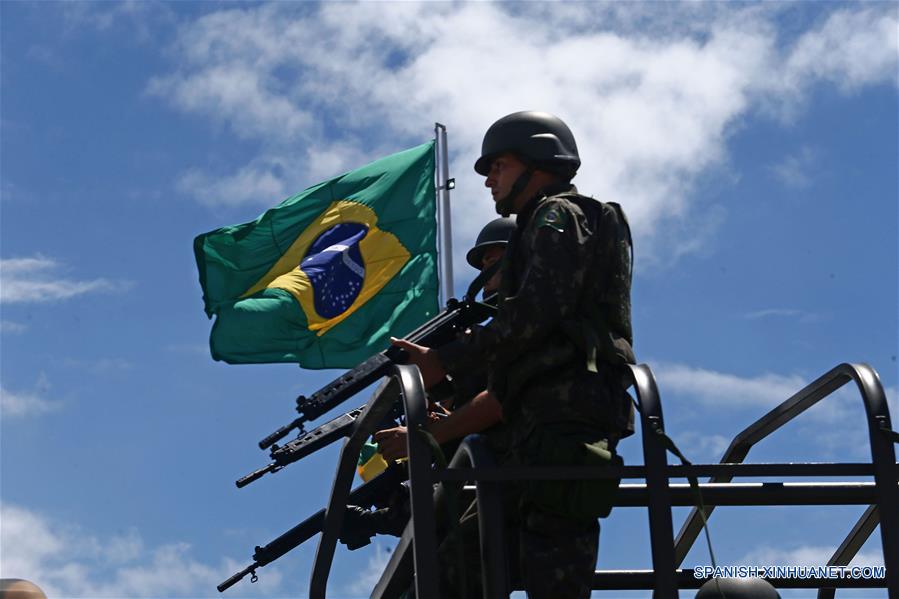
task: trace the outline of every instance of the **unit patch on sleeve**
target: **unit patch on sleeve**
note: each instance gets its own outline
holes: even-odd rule
[[[540,210],[536,216],[536,227],[548,226],[560,233],[564,232],[565,228],[568,224],[570,217],[568,213],[562,210],[558,205],[552,204]]]

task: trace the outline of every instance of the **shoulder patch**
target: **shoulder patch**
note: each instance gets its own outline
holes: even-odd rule
[[[535,218],[535,227],[539,228],[545,226],[549,227],[560,233],[564,232],[570,221],[570,216],[567,211],[563,210],[556,204],[552,204],[541,209],[537,214]]]

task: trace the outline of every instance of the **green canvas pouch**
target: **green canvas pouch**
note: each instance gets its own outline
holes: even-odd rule
[[[547,512],[569,518],[586,520],[607,517],[611,510],[621,478],[587,480],[554,480],[532,481],[527,484],[526,501]],[[528,444],[529,462],[536,466],[570,466],[607,467],[611,465],[623,466],[623,460],[613,451],[609,451],[606,439],[597,439],[596,434],[569,432],[547,429],[534,432]]]

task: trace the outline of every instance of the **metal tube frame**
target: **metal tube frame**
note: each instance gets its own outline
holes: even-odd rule
[[[706,476],[725,475],[746,477],[851,476],[873,476],[874,470],[872,464],[856,463],[830,464],[826,463],[759,463],[757,464],[701,464],[688,466],[680,465],[667,465],[666,472],[669,478],[685,478],[691,476]],[[440,474],[440,481],[512,481],[527,478],[533,480],[578,480],[611,478],[634,479],[644,479],[646,471],[645,466],[607,466],[600,471],[592,467],[571,466],[547,467],[521,467],[508,466],[487,468],[454,468]]]
[[[411,586],[414,579],[414,567],[412,563],[411,551],[413,543],[413,530],[411,520],[407,525],[396,546],[393,551],[386,567],[370,595],[370,599],[400,599]]]
[[[314,561],[309,594],[310,599],[325,599],[328,579],[346,508],[346,503],[355,474],[357,458],[365,441],[389,412],[397,396],[402,400],[406,416],[409,465],[410,491],[414,529],[413,553],[415,570],[415,589],[418,597],[437,597],[436,530],[434,526],[434,509],[431,495],[430,450],[423,436],[413,433],[425,425],[426,398],[420,373],[416,366],[396,365],[391,375],[376,391],[357,420],[354,431],[345,442],[341,452],[329,502],[325,514],[325,521]]]
[[[849,564],[851,560],[861,548],[879,523],[878,507],[874,505],[869,505],[840,546],[828,562],[827,566],[844,566]],[[818,599],[834,599],[836,587],[820,588],[817,595]]]
[[[623,485],[615,504],[648,507],[653,571],[597,571],[593,589],[654,589],[657,597],[678,597],[678,588],[697,588],[703,581],[678,568],[702,527],[695,506],[673,542],[671,506],[694,504],[688,485],[669,485],[669,478],[712,473],[711,481],[702,485],[708,515],[715,505],[766,505],[871,504],[827,565],[847,565],[880,521],[888,593],[899,597],[899,489],[893,442],[885,433],[892,427],[882,385],[873,369],[863,364],[840,364],[737,435],[718,465],[669,466],[661,434],[664,430],[660,397],[651,371],[647,365],[631,366],[643,433],[644,466],[607,469],[573,468],[497,468],[481,436],[466,437],[448,469],[437,474],[430,469],[429,449],[422,435],[408,434],[408,446],[412,518],[372,597],[388,597],[397,595],[396,575],[411,546],[414,563],[414,583],[418,597],[438,597],[433,482],[476,481],[485,597],[508,596],[509,584],[503,530],[501,483],[508,480],[625,477],[646,479],[646,485]],[[855,380],[865,405],[872,453],[872,464],[742,464],[751,447],[850,380]],[[398,366],[369,402],[350,438],[344,444],[315,561],[310,589],[311,599],[324,599],[327,580],[359,451],[364,442],[385,415],[398,392],[403,401],[409,432],[424,427],[426,404],[421,376],[415,366]],[[873,475],[875,482],[823,483],[731,483],[733,476],[765,476],[774,474],[790,477],[817,474],[826,476]],[[819,588],[819,597],[833,597],[834,588],[855,587],[883,588],[881,581],[822,580],[797,581],[793,579],[770,581],[781,588]],[[458,467],[468,461],[470,468]]]
[[[664,430],[661,402],[657,386],[649,365],[630,365],[640,414],[644,460],[646,471],[645,479],[649,496],[647,505],[649,519],[652,562],[655,573],[654,588],[656,597],[678,597],[678,587],[675,575],[676,570],[671,509],[671,500],[667,470],[667,454],[660,435]]]
[[[830,370],[785,401],[736,436],[722,458],[720,463],[741,463],[753,446],[812,406],[849,382],[855,380],[865,408],[870,439],[876,500],[881,518],[881,536],[889,596],[899,597],[899,489],[896,484],[896,457],[893,443],[884,432],[891,429],[890,417],[883,387],[876,372],[866,364],[843,363]],[[676,541],[676,565],[680,566],[701,530],[702,524],[698,509],[694,507],[681,528]],[[710,483],[730,482],[733,477],[728,475],[712,476]],[[707,516],[715,509],[710,506],[706,509]],[[854,529],[850,536],[862,532]]]
[[[505,538],[505,523],[502,502],[502,481],[491,481],[479,480],[476,486],[476,494],[481,562],[482,586],[484,599],[497,599],[501,597],[508,597],[511,585],[509,580],[508,561]],[[455,467],[467,462],[475,469],[496,467],[495,459],[482,435],[469,435],[461,443],[449,466]]]
[[[870,505],[876,498],[876,485],[872,482],[835,482],[829,483],[775,482],[732,483],[701,483],[699,486],[705,506],[776,506],[799,505]],[[615,503],[615,507],[645,507],[651,499],[652,492],[647,485],[637,484],[625,484],[619,488]],[[675,483],[668,486],[672,507],[692,507],[696,505],[696,495],[689,484]]]

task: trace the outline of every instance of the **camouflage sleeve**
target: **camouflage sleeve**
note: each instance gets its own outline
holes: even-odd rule
[[[486,358],[482,347],[478,346],[472,335],[468,332],[461,334],[459,338],[435,349],[444,369],[454,379],[463,377],[469,372],[483,366]]]
[[[542,342],[559,329],[562,321],[575,317],[591,260],[586,248],[587,240],[582,221],[570,206],[551,200],[538,209],[522,240],[529,244],[524,249],[526,262],[515,294],[506,297],[496,317],[487,326],[474,331],[474,345],[481,348],[493,368],[502,368],[514,362],[519,356],[538,348]]]

